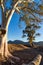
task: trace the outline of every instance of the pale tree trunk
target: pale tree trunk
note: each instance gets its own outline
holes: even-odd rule
[[[12,17],[15,11],[16,10],[20,12],[17,6],[19,3],[22,3],[22,0],[20,1],[20,0],[17,1],[16,3],[14,4],[13,9],[10,11],[9,12],[6,12],[6,13],[4,12],[4,5],[3,2],[5,1],[1,0],[1,4],[0,4],[2,8],[3,14],[2,14],[3,16],[2,16],[3,20],[2,20],[2,25],[1,28],[3,28],[6,31],[6,33],[1,35],[2,37],[1,37],[1,41],[0,44],[1,44],[0,53],[1,53],[3,59],[3,57],[13,56],[9,52],[8,50],[8,44],[7,44],[7,32],[8,32],[8,27]],[[0,31],[2,32],[1,30]],[[5,14],[7,14],[5,15]],[[29,0],[30,1],[30,0]],[[24,1],[25,2],[25,1]],[[3,17],[4,17],[4,18]]]
[[[0,42],[0,52],[2,57],[6,57],[8,52],[7,40],[7,33],[3,34],[5,35],[2,35]]]
[[[1,58],[4,59],[8,58],[9,56],[12,57],[13,57],[10,53],[8,49],[7,37],[7,29],[6,32],[4,35],[3,34],[0,40],[0,50]]]
[[[2,18],[3,20],[2,20],[2,25],[1,25],[1,28],[3,28],[6,31],[6,33],[1,35],[0,46],[2,47],[0,48],[0,53],[3,59],[4,58],[9,56],[13,56],[9,53],[9,51],[8,51],[8,44],[7,44],[7,32],[8,32],[8,27],[11,20],[11,19],[15,11],[15,9],[19,2],[19,1],[14,6],[13,9],[10,12],[9,16],[8,13],[7,14],[8,16],[7,16],[7,20],[6,20],[6,17],[5,18],[4,11],[2,15]],[[0,32],[2,32],[2,30],[0,30]],[[21,3],[21,1],[20,2]],[[3,10],[2,11],[3,11]]]
[[[1,48],[1,54],[3,58],[5,55],[5,50],[6,46],[5,48],[6,44],[6,34],[2,37]]]

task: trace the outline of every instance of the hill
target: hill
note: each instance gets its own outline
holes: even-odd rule
[[[29,42],[24,42],[20,40],[10,41],[12,40],[8,41],[8,45],[9,43],[12,44],[21,44],[25,45],[30,46]],[[43,41],[38,41],[40,42],[32,42],[35,44],[39,46],[43,46]]]
[[[9,44],[8,44],[8,48],[10,52],[13,55],[13,57],[10,57],[7,59],[7,61],[4,62],[0,62],[0,65],[22,65],[24,63],[28,64],[30,62],[39,54],[41,54],[42,55],[42,60],[40,65],[43,65],[43,48],[41,47],[41,48],[38,48],[38,47],[36,48],[27,47],[27,46],[23,45],[25,43],[26,44],[25,42],[20,41],[18,42],[18,40],[16,40],[15,42],[14,41],[10,41],[8,42]],[[21,59],[18,61],[15,59],[15,57]],[[14,62],[13,64],[11,62]],[[22,42],[21,44],[20,42]],[[11,42],[11,43],[10,42]],[[15,64],[14,64],[15,63]]]

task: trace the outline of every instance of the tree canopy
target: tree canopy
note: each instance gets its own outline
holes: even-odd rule
[[[43,7],[42,0],[39,2],[42,2],[37,4],[36,2],[30,3],[28,3],[28,2],[24,4],[22,2],[23,6],[21,7],[23,15],[21,16],[20,21],[25,21],[26,25],[25,30],[23,30],[23,37],[27,37],[27,39],[28,39],[31,46],[33,46],[33,41],[35,40],[36,36],[40,35],[40,34],[35,32],[39,29],[40,29],[40,24],[43,20]],[[26,34],[27,34],[27,35],[26,36]]]

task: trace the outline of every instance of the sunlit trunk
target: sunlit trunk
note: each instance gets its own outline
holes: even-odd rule
[[[0,39],[0,54],[1,54],[2,58],[4,57],[4,58],[9,56],[13,56],[9,53],[9,51],[8,51],[8,44],[7,44],[7,32],[8,32],[8,27],[11,20],[11,19],[15,11],[15,9],[18,4],[18,3],[21,3],[22,1],[19,1],[14,5],[13,9],[11,11],[6,20],[6,18],[7,15],[5,17],[5,12],[3,11],[4,9],[3,9],[3,6],[1,5],[1,8],[2,8],[2,24],[0,28],[2,29],[3,28],[3,30],[0,30],[1,33],[2,31],[6,31],[6,33],[3,34],[4,33],[0,34],[0,37],[1,39]],[[7,13],[8,14],[8,13]]]
[[[33,40],[30,38],[29,42],[31,47],[33,47]]]
[[[7,57],[7,54],[8,54],[8,45],[7,45],[7,33],[4,34],[4,35],[3,34],[1,35],[1,39],[0,39],[0,52],[2,57]],[[7,31],[6,31],[7,32]]]

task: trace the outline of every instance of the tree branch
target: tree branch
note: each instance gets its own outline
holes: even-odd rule
[[[4,2],[5,1],[1,0],[1,5],[4,13],[4,8],[5,10],[4,6]]]
[[[7,19],[9,20],[7,20],[6,29],[8,29],[8,26],[13,15],[16,9],[18,12],[19,10],[20,9],[16,8],[19,3],[26,2],[30,2],[30,0],[27,1],[23,0],[18,0],[14,6],[13,7],[9,14]]]
[[[23,1],[17,1],[15,5],[14,5],[12,10],[11,10],[8,18],[6,19],[8,19],[6,25],[6,29],[8,29],[9,24],[12,17],[15,11],[17,5]]]

